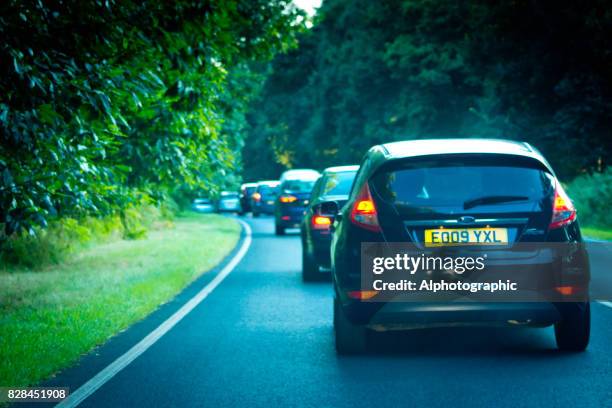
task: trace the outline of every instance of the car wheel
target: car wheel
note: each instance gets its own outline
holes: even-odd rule
[[[562,319],[559,323],[555,324],[555,336],[557,345],[560,350],[569,351],[584,351],[588,346],[590,335],[590,304],[588,303],[569,303],[564,305],[565,309],[562,314]]]
[[[302,280],[305,282],[310,282],[316,280],[319,274],[319,268],[312,256],[307,250],[303,242],[302,257]]]
[[[285,235],[285,228],[276,224],[275,225],[275,234],[278,235]]]
[[[337,353],[342,355],[363,353],[366,349],[366,331],[365,327],[351,323],[346,317],[339,304],[339,301],[334,296],[334,314],[333,318],[334,323],[335,345]]]

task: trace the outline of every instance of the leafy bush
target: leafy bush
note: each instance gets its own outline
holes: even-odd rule
[[[612,229],[612,211],[610,211],[610,203],[612,203],[612,169],[608,168],[605,172],[588,175],[579,176],[570,183],[567,188],[569,194],[577,208],[579,219],[582,225],[594,227]]]
[[[140,239],[146,237],[147,229],[145,217],[137,208],[131,207],[126,209],[121,212],[121,216],[122,224],[124,229],[123,234],[124,239]]]
[[[141,202],[126,209],[119,215],[111,215],[99,218],[88,216],[81,219],[67,218],[57,219],[50,221],[47,228],[35,227],[33,233],[23,230],[9,236],[3,236],[0,242],[0,263],[18,266],[29,269],[33,269],[63,262],[72,254],[80,248],[92,242],[105,242],[120,239],[139,239],[145,237],[148,231],[161,221],[172,219],[178,209],[166,198],[158,208],[147,195],[141,195]]]
[[[93,238],[92,230],[72,217],[50,222],[48,229],[37,228],[34,235],[25,231],[9,236],[2,244],[1,259],[3,263],[32,268],[61,262],[79,246],[88,242]]]
[[[104,242],[113,240],[122,237],[124,229],[121,221],[121,217],[117,215],[112,215],[101,218],[98,218],[90,216],[85,217],[82,223],[86,228],[90,230],[94,241],[97,242]]]

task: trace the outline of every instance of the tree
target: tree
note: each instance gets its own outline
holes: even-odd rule
[[[202,187],[212,191],[227,181],[215,176],[221,172],[229,176],[239,170],[240,159],[234,153],[242,143],[240,111],[253,88],[236,86],[241,71],[248,71],[248,61],[261,61],[292,46],[294,32],[300,29],[297,18],[300,13],[286,0],[172,1],[102,1],[46,2],[9,0],[0,7],[0,127],[0,219],[8,235],[23,228],[32,231],[35,225],[45,225],[49,217],[90,213],[103,214],[116,211],[129,203],[135,190],[146,190],[158,195],[173,189]],[[228,101],[236,100],[236,108],[229,107]]]
[[[583,5],[567,1],[553,3],[527,0],[495,4],[480,0],[467,2],[396,0],[377,2],[362,0],[325,0],[314,28],[300,36],[298,49],[276,58],[271,67],[272,72],[249,118],[252,125],[248,139],[256,149],[246,145],[249,156],[271,158],[281,167],[310,166],[320,168],[337,164],[357,163],[371,145],[395,140],[434,137],[498,137],[529,141],[541,149],[564,179],[569,179],[580,173],[605,167],[611,150],[608,125],[612,114],[612,52],[609,40],[612,36],[612,13],[602,0]],[[265,170],[254,160],[245,163],[245,173],[255,175]]]

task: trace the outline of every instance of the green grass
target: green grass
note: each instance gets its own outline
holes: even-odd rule
[[[131,241],[122,240],[93,246],[84,250],[70,261],[38,271],[6,270],[0,273],[0,386],[24,386],[38,383],[77,361],[80,356],[147,315],[175,295],[203,272],[218,264],[238,242],[240,227],[236,221],[215,215],[188,214],[175,219],[173,227],[149,232],[146,239]]]
[[[612,240],[612,230],[603,228],[581,227],[581,232],[586,238],[590,238],[604,240]]]

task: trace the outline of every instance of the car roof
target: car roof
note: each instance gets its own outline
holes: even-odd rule
[[[274,187],[280,184],[280,181],[278,180],[267,180],[265,181],[261,181],[257,183],[258,186],[262,185]]]
[[[241,188],[256,187],[258,183],[256,182],[250,182],[248,183],[243,183],[241,186]]]
[[[311,169],[292,169],[284,172],[281,176],[281,181],[289,179],[297,179],[312,180],[316,179],[321,175],[318,171]]]
[[[422,139],[401,141],[382,144],[381,147],[386,157],[391,158],[413,157],[418,156],[440,154],[481,153],[504,154],[511,154],[524,156],[541,158],[540,153],[527,143],[517,141],[502,139],[468,138],[451,138],[447,139]]]
[[[335,166],[326,168],[323,172],[326,173],[336,173],[353,171],[354,172],[358,171],[358,170],[360,166],[358,165],[348,165],[344,166]]]

